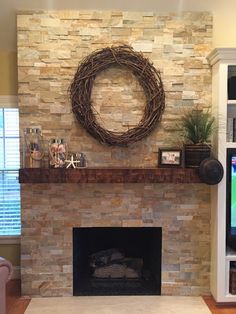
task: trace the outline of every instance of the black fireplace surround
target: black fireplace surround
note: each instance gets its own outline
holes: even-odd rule
[[[73,228],[73,296],[118,295],[161,295],[161,267],[162,229],[158,227],[89,227],[87,228],[84,227],[80,228]],[[130,261],[134,264],[138,261],[138,264],[141,264],[140,269],[139,276],[134,278],[118,276],[104,276],[97,278],[94,270],[91,266],[91,256],[99,256],[106,252],[122,252],[124,259]],[[123,267],[123,261],[118,259],[118,261],[113,262],[104,268],[106,273],[107,269],[114,267],[114,269]],[[135,273],[133,269],[128,268],[128,272]],[[98,263],[99,267],[98,272],[102,269]]]

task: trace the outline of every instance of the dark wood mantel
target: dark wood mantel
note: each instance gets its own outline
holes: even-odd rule
[[[61,168],[25,168],[19,170],[19,182],[22,183],[91,183],[201,183],[198,173],[198,169],[188,168],[81,168],[77,169],[69,168],[71,169]]]

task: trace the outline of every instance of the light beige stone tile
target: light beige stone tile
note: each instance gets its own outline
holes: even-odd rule
[[[143,42],[133,42],[132,45],[133,49],[137,51],[146,52],[152,52],[153,46],[154,45],[150,42],[145,42],[145,41]]]
[[[173,314],[171,313],[180,314],[210,314],[210,311],[202,299],[198,297],[169,297],[147,296],[145,297],[141,296],[139,297],[84,297],[62,298],[39,298],[31,300],[31,301],[25,313],[28,314],[38,314],[42,312],[46,314],[57,313],[72,314],[76,313],[87,314],[92,314],[96,313],[103,314],[131,314]]]

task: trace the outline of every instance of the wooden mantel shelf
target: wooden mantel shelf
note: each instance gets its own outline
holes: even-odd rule
[[[25,168],[19,170],[19,182],[22,183],[95,183],[201,183],[198,173],[198,169],[188,168],[81,168],[77,169],[69,168],[71,169],[61,168]]]

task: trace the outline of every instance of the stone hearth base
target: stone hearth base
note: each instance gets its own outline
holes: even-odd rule
[[[31,301],[25,313],[28,314],[41,314],[42,312],[45,314],[57,313],[70,314],[84,313],[88,314],[101,313],[126,314],[132,313],[149,314],[153,313],[164,314],[169,314],[173,313],[178,314],[209,314],[211,313],[204,301],[199,297],[160,297],[141,296],[137,297],[84,297],[62,298],[36,298]]]

